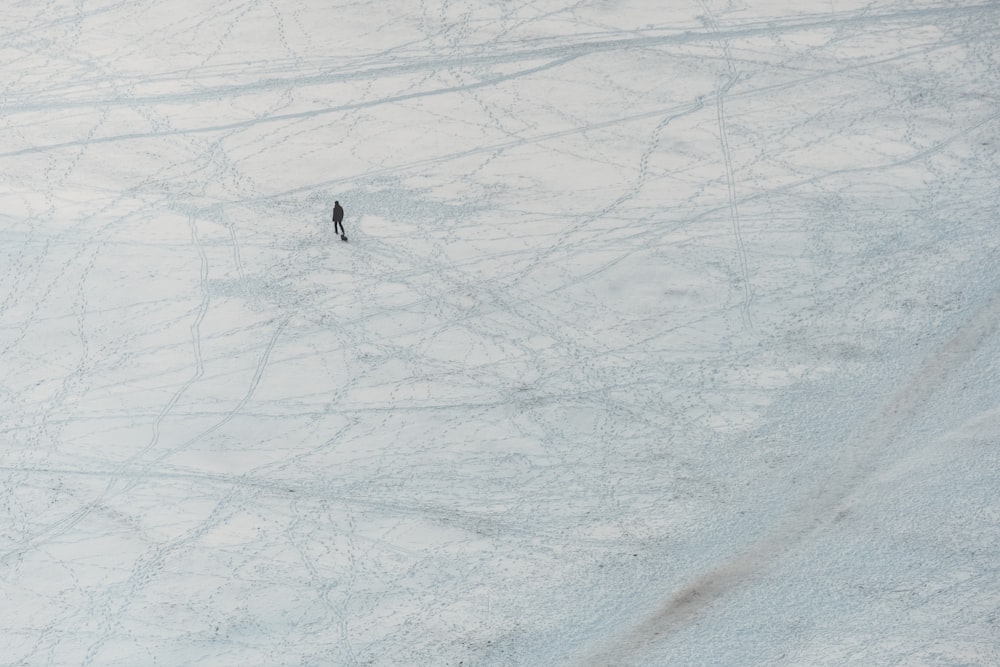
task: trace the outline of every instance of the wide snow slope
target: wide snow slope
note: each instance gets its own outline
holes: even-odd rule
[[[341,3],[320,0],[57,0],[2,3],[0,27],[0,665],[526,665],[1000,665],[1000,275],[1000,6],[998,2],[417,0]],[[335,198],[345,204],[348,245],[334,238],[328,218]]]

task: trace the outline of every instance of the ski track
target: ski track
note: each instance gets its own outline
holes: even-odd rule
[[[727,39],[720,37],[720,43],[726,63],[726,72],[721,75],[715,98],[720,141],[729,197],[731,222],[735,239],[740,270],[740,280],[743,289],[744,297],[741,313],[742,323],[749,329],[753,328],[751,305],[753,298],[753,290],[751,282],[746,250],[741,229],[736,188],[736,179],[733,169],[732,153],[729,143],[729,134],[726,126],[725,107],[724,102],[731,89],[739,82],[740,74],[736,67]],[[717,21],[709,8],[703,1],[699,0],[699,4],[704,12],[704,19],[711,31],[718,36],[720,31]]]
[[[911,525],[867,541],[859,529],[848,546],[862,556],[899,546],[936,569],[904,568],[874,602],[861,587],[844,592],[854,612],[796,606],[761,582],[812,576],[787,565],[874,501],[879,480],[920,468],[914,452],[944,458],[935,428],[964,435],[948,456],[977,455],[990,470],[987,438],[995,405],[987,386],[1000,318],[995,278],[1000,70],[996,4],[789,5],[785,12],[707,0],[665,10],[642,3],[448,0],[322,7],[306,1],[88,3],[52,0],[0,8],[0,137],[0,419],[0,645],[0,665],[133,664],[520,665],[791,664],[988,663],[1000,648],[987,634],[998,580],[978,554],[997,546],[985,529],[1000,511],[977,479],[957,478],[950,499],[971,509],[954,540],[974,545],[939,563]],[[334,198],[346,204],[348,244],[335,243],[328,222]],[[781,637],[772,645],[753,623],[726,624],[741,604]],[[928,489],[928,517],[944,514]]]

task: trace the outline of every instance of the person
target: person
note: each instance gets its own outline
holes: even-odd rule
[[[346,236],[342,222],[344,217],[344,210],[337,200],[333,209],[332,220],[334,223],[335,233],[339,233],[342,239]]]

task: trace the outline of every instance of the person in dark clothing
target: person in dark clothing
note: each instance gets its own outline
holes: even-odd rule
[[[344,217],[344,210],[337,200],[335,203],[332,216],[335,229],[335,233],[339,233],[342,238],[346,235],[342,222]]]

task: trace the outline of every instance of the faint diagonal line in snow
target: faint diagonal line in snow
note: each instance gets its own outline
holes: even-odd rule
[[[246,281],[246,275],[241,256],[240,246],[236,231],[236,224],[229,222],[227,226],[230,233],[232,244],[234,263],[241,281]]]
[[[423,58],[388,66],[287,77],[274,77],[245,84],[205,87],[189,92],[105,99],[34,101],[21,105],[10,102],[3,108],[6,114],[25,113],[82,107],[143,106],[161,104],[189,105],[193,102],[247,94],[252,95],[271,89],[285,89],[289,86],[320,86],[352,80],[369,80],[418,72],[448,70],[528,61],[559,57],[577,58],[606,52],[698,43],[708,41],[743,39],[775,34],[887,23],[930,23],[943,18],[969,16],[977,17],[1000,10],[1000,5],[992,3],[960,7],[934,7],[858,15],[852,12],[838,12],[809,15],[792,19],[776,19],[719,27],[717,23],[710,32],[686,31],[667,34],[644,34],[616,39],[597,39],[515,50],[498,50],[495,45],[474,44],[470,46],[470,53],[457,53],[447,58]],[[190,78],[190,69],[175,73],[175,77]],[[162,78],[146,76],[143,81],[163,82]]]
[[[478,88],[491,86],[511,80],[561,66],[579,57],[579,55],[567,55],[538,66],[507,74],[492,77],[473,83],[399,95],[380,99],[354,103],[314,110],[247,119],[243,121],[218,125],[183,129],[175,129],[159,132],[135,133],[65,142],[43,146],[36,146],[0,154],[0,158],[14,157],[29,154],[34,154],[69,148],[116,142],[231,131],[249,128],[268,123],[280,123],[318,117],[329,114],[369,108],[421,98],[464,92]]]
[[[953,369],[967,362],[1000,327],[1000,293],[981,308],[903,384],[888,402],[848,443],[840,454],[837,468],[827,472],[822,487],[817,489],[810,501],[742,551],[704,573],[669,597],[664,604],[620,639],[583,662],[586,667],[602,667],[629,662],[656,642],[668,638],[686,624],[693,621],[711,605],[751,579],[812,532],[827,524],[839,514],[845,501],[867,479],[877,472],[876,461],[904,425],[925,406]]]

